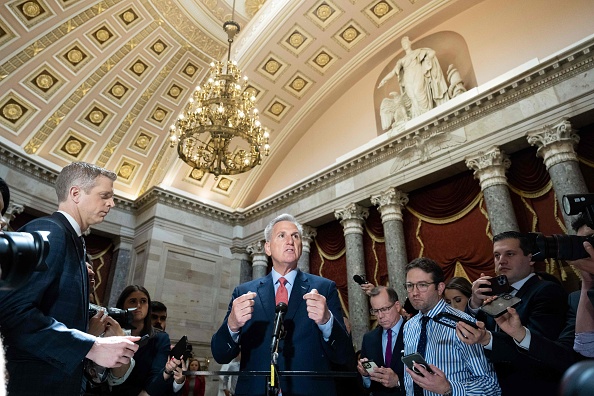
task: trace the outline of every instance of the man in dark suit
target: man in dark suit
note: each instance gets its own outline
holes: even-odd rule
[[[353,348],[343,322],[339,299],[335,283],[329,280],[297,270],[297,264],[302,248],[302,228],[292,215],[284,214],[275,218],[265,229],[265,253],[272,258],[273,271],[265,277],[239,285],[233,292],[227,315],[218,331],[212,336],[211,347],[213,356],[218,363],[228,363],[241,351],[240,371],[270,371],[271,347],[275,317],[275,295],[281,300],[288,298],[288,309],[284,318],[285,337],[278,343],[278,358],[277,365],[279,370],[327,372],[331,370],[331,363],[343,365],[353,358]],[[281,376],[279,383],[283,396],[293,396],[336,395],[335,382],[331,376],[307,376],[301,377]],[[239,376],[235,395],[264,395],[267,388],[266,377]]]
[[[89,288],[84,242],[80,235],[92,225],[100,223],[114,205],[113,194],[113,181],[117,178],[114,173],[90,164],[78,162],[66,166],[58,176],[55,186],[59,204],[58,211],[50,216],[33,220],[22,228],[21,232],[49,231],[50,250],[46,260],[47,270],[34,273],[24,286],[16,290],[0,292],[0,329],[5,340],[7,364],[9,374],[8,393],[16,395],[78,395],[81,391],[83,372],[83,361],[85,357],[105,367],[117,367],[128,362],[138,347],[134,342],[139,337],[117,337],[99,338],[86,333],[89,320]]]
[[[404,368],[401,358],[401,353],[404,349],[403,335],[404,321],[400,314],[401,306],[396,292],[392,287],[378,286],[369,291],[370,301],[370,313],[377,317],[378,325],[375,329],[365,334],[362,341],[361,358],[358,363],[358,370],[362,377],[364,387],[370,390],[374,396],[405,395],[404,387],[400,380],[404,374]],[[378,366],[369,372],[362,366],[365,361],[374,361]]]
[[[511,293],[522,300],[515,309],[525,331],[525,336],[520,339],[515,339],[500,329],[493,318],[478,310],[488,296],[483,293],[490,291],[490,276],[482,276],[473,282],[473,293],[469,302],[468,311],[484,323],[479,322],[479,329],[474,329],[460,322],[457,326],[457,333],[460,340],[466,343],[481,343],[486,350],[487,357],[495,364],[495,368],[504,396],[533,394],[544,395],[556,395],[561,375],[520,350],[529,348],[532,334],[551,340],[556,340],[565,324],[567,305],[567,295],[560,284],[539,279],[533,271],[532,250],[528,240],[521,233],[510,231],[496,235],[493,240],[494,261],[496,275],[506,275],[513,289]]]

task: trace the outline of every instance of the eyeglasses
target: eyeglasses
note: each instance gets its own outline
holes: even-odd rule
[[[371,315],[377,316],[379,312],[380,313],[385,313],[391,309],[395,304],[395,301],[393,304],[387,307],[376,309],[371,308],[369,311]]]
[[[407,292],[410,292],[414,290],[415,286],[419,292],[424,292],[428,290],[429,285],[434,284],[436,284],[436,282],[419,282],[417,283],[405,283],[404,286],[406,288]]]

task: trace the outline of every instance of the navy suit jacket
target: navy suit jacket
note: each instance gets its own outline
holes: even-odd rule
[[[80,394],[83,371],[83,359],[93,345],[95,337],[85,333],[88,326],[89,295],[88,288],[88,277],[82,245],[73,228],[62,214],[56,212],[50,216],[34,220],[20,229],[21,232],[42,231],[49,231],[50,250],[46,260],[47,270],[33,273],[29,281],[19,289],[0,292],[0,328],[5,340],[7,364],[9,375],[8,390],[10,394],[19,395],[76,395]]]
[[[495,331],[495,322],[493,318],[476,315],[477,319],[485,321],[487,329],[492,330],[493,342],[493,351],[485,351],[488,358],[495,364],[495,368],[502,390],[502,395],[525,395],[529,394],[548,395],[557,395],[559,382],[562,374],[551,369],[521,351],[512,338],[502,331]],[[565,325],[567,308],[567,295],[561,285],[553,282],[541,280],[537,276],[533,276],[524,284],[516,294],[522,300],[516,308],[522,324],[528,328],[532,334],[552,340],[556,340]],[[551,355],[547,359],[553,361],[557,356]]]
[[[339,298],[334,282],[323,278],[296,270],[297,274],[291,293],[287,312],[284,319],[285,337],[279,343],[278,370],[325,372],[332,370],[331,363],[343,365],[354,359],[354,352],[350,338],[344,326]],[[241,351],[240,371],[270,371],[272,334],[275,316],[275,299],[272,275],[268,275],[262,278],[245,283],[235,288],[227,313],[222,325],[212,338],[211,347],[213,356],[218,363],[229,363]],[[283,396],[328,395],[336,395],[334,378],[325,377],[286,377],[279,378]],[[319,293],[325,296],[328,308],[332,312],[334,319],[331,335],[328,341],[324,340],[321,332],[315,322],[309,318],[303,295],[316,288]],[[256,292],[252,317],[241,329],[239,343],[234,342],[229,331],[227,321],[234,299],[249,291]],[[235,395],[264,395],[266,388],[266,377],[240,376],[236,388]]]
[[[404,323],[402,323],[393,349],[393,353],[390,368],[398,375],[401,385],[399,388],[388,388],[377,382],[372,380],[370,390],[374,396],[405,395],[404,382],[404,365],[401,360],[401,353],[404,349],[403,334]],[[363,338],[361,352],[361,358],[365,357],[374,361],[379,367],[386,367],[384,360],[384,354],[382,348],[382,336],[384,330],[380,325],[373,330],[365,334]]]

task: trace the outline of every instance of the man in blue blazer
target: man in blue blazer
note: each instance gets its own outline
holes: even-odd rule
[[[364,335],[361,350],[361,358],[358,363],[358,370],[362,377],[364,387],[370,390],[374,396],[405,395],[403,379],[404,375],[404,365],[401,358],[404,347],[403,336],[404,320],[400,314],[401,306],[396,292],[392,287],[378,286],[369,291],[371,313],[377,317],[378,323],[377,327]],[[373,361],[378,367],[369,372],[362,366],[365,361]],[[390,340],[391,357],[386,358],[388,340]],[[388,338],[388,332],[392,333]],[[390,363],[386,364],[389,358]]]
[[[285,337],[278,344],[277,370],[326,372],[331,370],[331,363],[342,365],[354,358],[353,347],[343,322],[339,299],[335,283],[329,280],[297,270],[297,264],[302,248],[302,228],[292,215],[284,214],[274,219],[265,229],[265,253],[272,258],[273,269],[268,276],[239,285],[234,290],[227,314],[222,325],[212,338],[211,347],[213,356],[218,363],[228,363],[241,351],[240,371],[270,371],[271,347],[275,317],[275,294],[288,296],[288,309],[284,318]],[[279,382],[282,396],[293,396],[336,395],[334,378],[327,376],[281,376]],[[265,395],[267,390],[266,378],[262,376],[240,376],[237,383],[235,395]]]
[[[34,220],[21,228],[21,232],[49,231],[50,250],[46,260],[47,269],[33,274],[24,286],[15,290],[0,292],[0,329],[5,340],[7,365],[9,376],[8,393],[14,395],[80,395],[83,372],[83,359],[86,357],[105,367],[115,367],[128,363],[138,347],[134,342],[139,337],[120,337],[98,338],[85,333],[88,327],[89,295],[84,243],[81,236],[90,226],[101,222],[114,205],[113,194],[113,181],[117,178],[114,173],[90,164],[78,162],[64,167],[56,181],[56,190],[59,204],[58,211],[50,216]]]

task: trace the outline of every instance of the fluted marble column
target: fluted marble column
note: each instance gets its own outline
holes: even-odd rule
[[[257,279],[265,276],[267,271],[268,263],[268,257],[265,252],[264,247],[265,241],[259,241],[247,247],[248,254],[249,252],[252,257],[252,279]]]
[[[399,299],[404,302],[407,295],[406,289],[403,285],[406,280],[405,267],[408,262],[406,251],[402,212],[402,208],[408,203],[408,195],[394,188],[391,188],[379,194],[371,197],[372,204],[377,206],[381,216],[384,232],[387,264],[389,280],[390,284],[397,292]]]
[[[546,167],[549,172],[558,203],[562,208],[562,196],[568,194],[578,194],[589,193],[581,172],[575,150],[575,146],[579,143],[580,136],[572,129],[571,124],[568,120],[564,119],[557,124],[550,126],[546,126],[538,130],[527,133],[527,139],[530,144],[538,147],[537,155],[543,158]],[[562,210],[564,218],[568,231],[570,231],[572,221],[575,216],[569,216]]]
[[[335,215],[344,228],[346,252],[347,279],[349,302],[349,316],[351,324],[353,342],[360,348],[363,336],[369,329],[369,304],[367,295],[361,289],[359,285],[352,280],[355,274],[365,274],[365,265],[363,243],[364,220],[368,217],[369,211],[365,208],[359,205],[353,203],[343,209],[335,210]]]
[[[251,266],[250,257],[247,251],[247,247],[240,247],[232,246],[231,250],[233,258],[233,265],[239,265],[239,284],[252,280],[252,270]],[[232,284],[231,288],[235,287]]]
[[[302,247],[302,253],[299,259],[298,264],[298,268],[302,271],[306,273],[310,273],[310,259],[311,243],[313,242],[313,238],[317,237],[317,232],[315,228],[303,224]]]
[[[486,205],[493,235],[506,231],[519,231],[518,223],[513,208],[505,174],[506,170],[510,168],[511,162],[508,156],[498,146],[494,146],[489,149],[484,151],[479,151],[477,155],[469,156],[465,158],[467,167],[474,171],[474,176],[479,179]]]

